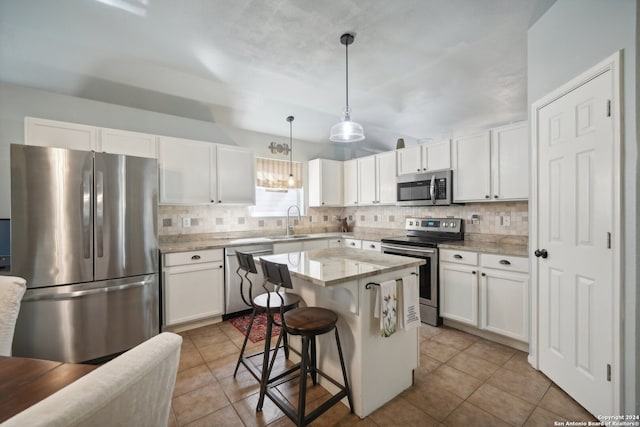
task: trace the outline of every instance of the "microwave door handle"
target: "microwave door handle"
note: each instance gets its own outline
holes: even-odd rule
[[[435,174],[433,174],[430,183],[430,195],[432,204],[434,204],[436,203],[435,196]]]

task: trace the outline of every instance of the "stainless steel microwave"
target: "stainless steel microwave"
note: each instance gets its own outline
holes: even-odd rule
[[[420,206],[449,205],[452,201],[452,170],[441,170],[439,171],[402,175],[397,177],[397,206]]]

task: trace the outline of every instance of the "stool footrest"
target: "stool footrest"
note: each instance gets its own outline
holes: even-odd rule
[[[262,372],[255,364],[251,363],[250,359],[256,357],[264,355],[264,351],[259,351],[254,353],[246,355],[241,356],[240,362],[252,375],[259,383],[261,380]],[[282,377],[283,375],[287,375],[294,370],[299,369],[299,363],[296,364],[288,368],[277,376],[270,380],[270,383]],[[280,345],[282,346],[270,348],[270,352],[280,348],[284,348],[284,345]],[[300,356],[300,354],[297,350],[293,348],[288,349]]]
[[[297,425],[307,425],[317,418],[328,409],[337,403],[343,398],[348,397],[348,393],[346,389],[343,389],[335,395],[328,399],[304,417],[304,420],[298,420]],[[265,392],[265,395],[269,397],[277,407],[281,410],[292,420],[297,420],[297,414],[292,406],[282,399],[277,393],[273,393],[271,389],[273,387],[268,387]]]

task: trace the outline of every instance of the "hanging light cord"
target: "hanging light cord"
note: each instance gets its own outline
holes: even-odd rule
[[[345,45],[346,61],[346,66],[345,68],[346,72],[345,76],[346,82],[346,104],[347,110],[349,106],[348,97],[348,92],[349,94],[348,87],[349,89],[348,82],[348,47],[349,43],[346,43]]]
[[[290,121],[289,119],[290,129],[290,147],[289,154],[290,158],[289,169],[290,174],[288,175],[292,176],[292,121],[294,119],[291,119]]]

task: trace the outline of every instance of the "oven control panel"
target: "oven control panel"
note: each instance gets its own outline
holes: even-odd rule
[[[406,231],[430,231],[459,233],[461,230],[462,219],[458,218],[406,218]]]

